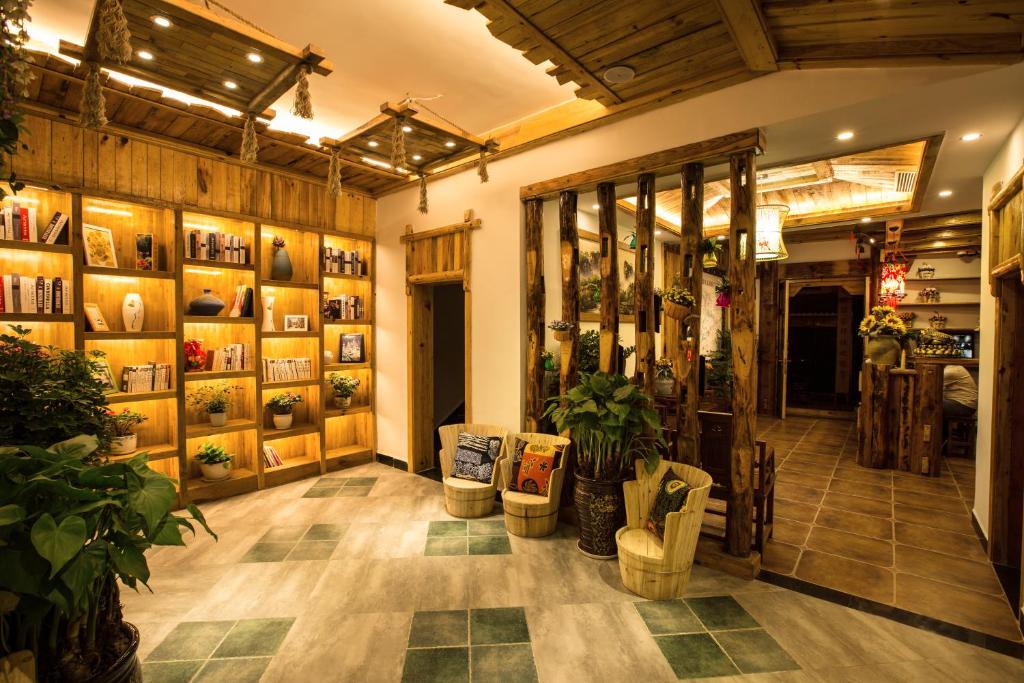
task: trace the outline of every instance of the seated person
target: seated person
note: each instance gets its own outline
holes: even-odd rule
[[[944,367],[943,380],[943,411],[946,418],[971,416],[976,412],[978,394],[977,385],[967,370],[962,365],[948,365]]]

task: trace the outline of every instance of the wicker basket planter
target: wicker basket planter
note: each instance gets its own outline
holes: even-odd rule
[[[665,313],[669,317],[678,320],[684,320],[691,312],[691,307],[680,304],[664,299],[662,303]]]
[[[571,340],[571,330],[553,330],[553,335],[556,340],[560,342],[567,342]]]

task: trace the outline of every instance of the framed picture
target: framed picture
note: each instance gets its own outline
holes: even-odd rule
[[[361,333],[341,334],[340,362],[345,363],[361,363],[365,362],[365,358],[364,335]]]
[[[153,245],[153,234],[136,234],[135,238],[136,244],[136,260],[135,269],[149,271],[154,270]]]
[[[308,315],[284,315],[284,331],[308,331]]]
[[[104,358],[94,359],[94,376],[103,386],[103,391],[105,394],[116,393],[119,389],[115,381],[110,365]]]
[[[86,319],[90,327],[92,332],[104,332],[111,331],[104,318],[102,313],[97,304],[85,302],[83,306]]]
[[[82,230],[83,234],[83,241],[86,260],[86,265],[99,267],[118,268],[117,259],[112,233],[109,228],[87,224],[83,224]]]
[[[600,264],[601,259],[599,235],[588,231],[579,230],[579,280],[580,320],[586,322],[600,322],[601,269]],[[618,246],[619,264],[619,312],[620,322],[634,322],[635,250],[630,248],[627,243],[620,241]]]

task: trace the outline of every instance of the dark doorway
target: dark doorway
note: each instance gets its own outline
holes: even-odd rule
[[[863,295],[850,294],[842,286],[802,286],[789,300],[788,333],[787,406],[791,408],[841,412],[852,411],[859,399],[857,377],[860,343],[857,333],[857,326],[864,303]]]
[[[433,364],[433,431],[435,443],[434,453],[435,467],[440,467],[437,460],[440,444],[437,428],[444,425],[464,423],[465,417],[465,299],[462,285],[438,285],[433,288],[433,329],[434,333]]]

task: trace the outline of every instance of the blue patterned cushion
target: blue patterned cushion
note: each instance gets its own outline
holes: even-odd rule
[[[459,432],[452,475],[456,477],[491,484],[494,464],[500,453],[503,438],[495,436],[477,436],[469,433]]]

